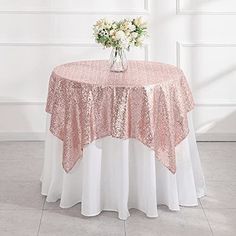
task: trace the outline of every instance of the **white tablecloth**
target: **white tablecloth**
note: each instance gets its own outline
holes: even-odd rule
[[[181,206],[198,206],[198,198],[205,195],[205,183],[198,152],[191,118],[189,116],[189,124],[190,132],[186,139],[176,147],[177,172],[173,174],[158,161],[153,151],[137,140],[133,139],[123,140],[111,137],[107,137],[97,140],[90,144],[84,149],[83,158],[77,162],[73,169],[67,174],[62,167],[62,142],[47,130],[45,146],[45,157],[43,170],[41,178],[42,184],[42,194],[47,196],[46,201],[50,202],[54,202],[60,199],[60,207],[67,208],[81,202],[81,213],[86,216],[94,216],[105,210],[118,212],[118,217],[125,220],[129,215],[129,208],[135,208],[141,210],[149,217],[158,217],[158,212],[157,205],[164,204],[171,210],[179,210]],[[48,124],[50,120],[50,115],[48,115]]]

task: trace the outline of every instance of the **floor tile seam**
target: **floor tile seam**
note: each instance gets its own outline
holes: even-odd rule
[[[202,207],[202,210],[206,219],[208,225],[210,229],[212,236],[214,236],[213,231],[211,225],[207,216],[204,208]],[[200,204],[202,205],[202,203]]]
[[[42,206],[40,219],[37,232],[37,236],[39,236],[41,224],[44,210],[45,200],[45,198]]]

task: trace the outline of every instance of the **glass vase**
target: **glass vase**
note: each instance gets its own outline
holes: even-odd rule
[[[109,63],[111,73],[112,72],[123,72],[127,70],[128,66],[127,59],[124,50],[119,48],[113,48],[111,53]]]

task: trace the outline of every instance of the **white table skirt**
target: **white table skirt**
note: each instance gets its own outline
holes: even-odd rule
[[[123,140],[111,137],[107,137],[97,140],[90,144],[84,149],[83,158],[77,162],[73,169],[67,174],[62,167],[62,142],[47,130],[45,146],[45,155],[44,166],[41,179],[42,183],[42,194],[47,196],[46,202],[54,202],[60,199],[60,207],[67,208],[81,202],[81,213],[86,216],[94,216],[99,214],[102,210],[113,211],[117,211],[119,218],[124,220],[128,218],[130,208],[135,208],[141,210],[149,217],[158,217],[157,205],[164,204],[171,210],[179,210],[181,206],[198,206],[198,198],[204,196],[205,192],[205,183],[200,161],[193,128],[192,121],[189,116],[189,122],[190,132],[187,138],[180,144],[176,148],[177,169],[176,174],[173,174],[156,159],[153,151],[137,140],[133,139]],[[50,120],[50,116],[48,115],[48,124]]]

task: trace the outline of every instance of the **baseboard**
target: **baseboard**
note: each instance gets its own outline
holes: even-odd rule
[[[229,141],[236,141],[236,134],[234,133],[196,133],[196,137],[197,141],[220,141],[224,142]]]
[[[0,132],[0,141],[44,141],[45,139],[45,132]],[[196,136],[197,141],[236,141],[236,134],[224,133],[201,133],[197,133]]]
[[[45,139],[45,132],[0,132],[0,141],[44,141]]]

